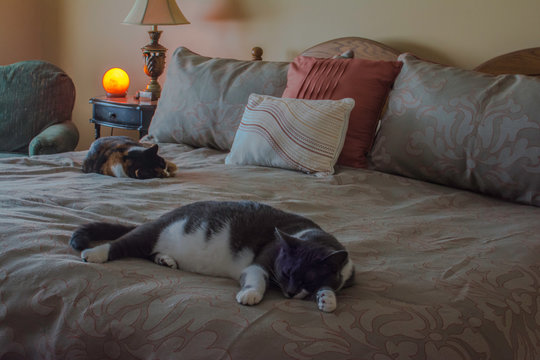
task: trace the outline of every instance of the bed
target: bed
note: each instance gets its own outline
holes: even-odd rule
[[[419,75],[402,78],[406,67],[419,66],[422,76],[452,70],[453,77],[492,81],[494,77],[415,60],[387,46],[370,40],[352,37],[333,40],[307,49],[304,55],[328,58],[352,49],[356,58],[405,62],[390,94],[378,132],[364,168],[336,164],[332,175],[315,176],[298,170],[228,161],[224,143],[235,141],[235,129],[225,128],[226,140],[208,140],[199,122],[193,125],[199,131],[189,142],[174,139],[184,133],[163,128],[166,121],[150,131],[149,141],[158,141],[161,155],[179,166],[175,178],[140,180],[81,173],[85,151],[0,160],[0,359],[476,359],[540,359],[540,152],[539,119],[520,120],[527,137],[524,146],[529,156],[516,162],[521,168],[501,173],[502,164],[487,161],[492,169],[481,169],[479,157],[461,159],[457,156],[437,160],[431,152],[427,158],[429,165],[407,164],[401,153],[414,154],[419,162],[427,150],[419,150],[417,128],[404,148],[392,149],[387,140],[394,132],[384,124],[401,123],[409,111],[433,120],[436,107],[411,109],[417,85],[408,87]],[[271,288],[258,306],[241,306],[234,301],[239,284],[232,279],[204,276],[166,268],[141,259],[127,259],[101,264],[82,263],[79,253],[67,246],[72,232],[80,225],[92,221],[111,221],[135,225],[153,219],[178,206],[200,200],[254,200],[310,217],[346,245],[356,265],[356,284],[339,292],[337,309],[332,313],[319,312],[314,302],[283,298],[279,291]],[[164,120],[169,112],[187,112],[164,94],[172,92],[172,74],[168,74],[156,116]],[[540,69],[538,52],[527,50],[526,65],[511,57],[514,68]],[[288,64],[265,62],[244,63],[242,67],[268,66],[286,78]],[[539,86],[535,79],[513,75],[511,94],[517,92],[515,81],[526,81],[529,87]],[[273,78],[259,77],[267,90],[280,91]],[[457,160],[466,162],[467,182],[460,178]],[[179,49],[170,59],[169,73],[179,63]],[[516,188],[500,192],[500,181],[514,184]],[[407,129],[399,127],[397,144],[407,137]],[[539,103],[540,93],[527,92],[531,103]],[[244,109],[235,105],[228,110],[228,118]],[[509,142],[523,144],[518,129]],[[502,86],[500,80],[490,87],[491,95]],[[512,115],[520,111],[512,102]],[[427,87],[431,95],[440,88]],[[204,147],[196,141],[213,143]],[[218,101],[227,102],[218,94]]]

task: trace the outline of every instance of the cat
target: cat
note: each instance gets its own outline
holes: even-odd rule
[[[69,243],[75,250],[82,250],[81,257],[85,262],[102,263],[126,257],[147,258],[160,265],[202,274],[231,278],[239,281],[241,289],[236,296],[237,302],[244,305],[255,305],[261,301],[269,284],[277,285],[286,297],[298,299],[309,298],[316,300],[319,310],[326,312],[334,311],[337,305],[335,292],[354,283],[354,266],[344,246],[332,235],[324,231],[315,223],[309,219],[299,215],[282,211],[265,204],[249,201],[202,201],[185,205],[163,215],[156,220],[135,226],[98,222],[82,225],[74,231]],[[115,240],[90,248],[90,242],[100,240]]]
[[[125,136],[111,136],[101,138],[93,142],[83,163],[82,170],[86,173],[95,173],[117,177],[129,177],[137,179],[161,178],[174,176],[177,169],[175,164],[164,159],[157,154],[159,149],[158,144],[150,145],[143,144]]]

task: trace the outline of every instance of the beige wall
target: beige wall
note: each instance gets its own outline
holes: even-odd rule
[[[36,59],[47,59],[55,62],[58,58],[56,52],[60,33],[59,28],[62,13],[61,8],[61,1],[55,0],[0,0],[0,65],[8,64],[19,60]]]
[[[496,55],[523,48],[540,46],[540,0],[391,0],[228,0],[235,3],[243,16],[238,19],[220,21],[210,20],[206,17],[218,0],[176,0],[180,7],[192,24],[173,27],[163,27],[162,43],[172,52],[180,44],[204,55],[250,59],[250,48],[257,45],[263,47],[266,60],[289,60],[302,50],[319,42],[342,36],[362,36],[383,42],[400,50],[413,52],[423,57],[453,65],[470,68]],[[120,24],[135,1],[129,0],[0,0],[0,64],[31,58],[42,58],[56,63],[72,76],[77,89],[77,100],[73,116],[81,132],[80,149],[87,149],[93,138],[93,128],[88,122],[91,112],[88,98],[103,93],[100,82],[102,74],[110,67],[119,66],[129,72],[132,82],[130,94],[144,86],[147,80],[142,70],[140,47],[148,42],[147,27],[124,25]],[[105,127],[102,134],[110,134]]]

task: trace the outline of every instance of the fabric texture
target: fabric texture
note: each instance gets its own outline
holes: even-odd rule
[[[540,255],[540,208],[512,203],[470,192],[376,171],[343,167],[335,175],[320,178],[278,168],[229,166],[224,164],[226,152],[175,144],[160,144],[160,155],[178,165],[176,178],[137,180],[81,173],[85,151],[27,158],[0,159],[0,359],[125,359],[251,359],[274,360],[307,359],[320,360],[443,359],[536,360],[540,359],[540,278],[537,266]],[[157,265],[146,259],[125,259],[99,264],[81,262],[80,253],[68,247],[69,238],[77,226],[96,220],[136,225],[156,218],[177,207],[198,200],[243,200],[254,200],[306,216],[337,237],[347,247],[356,266],[356,284],[337,293],[337,310],[330,314],[321,313],[313,300],[286,299],[278,288],[270,287],[260,305],[243,307],[234,300],[240,284],[236,280],[194,274]]]
[[[57,66],[43,61],[33,60],[18,62],[10,65],[0,66],[0,151],[35,155],[74,150],[78,142],[79,136],[77,129],[71,120],[75,97],[75,87],[70,77]],[[48,132],[42,134],[43,130]]]
[[[33,138],[28,147],[28,153],[30,156],[34,155],[51,154],[70,151],[74,150],[77,145],[79,136],[78,129],[72,120],[61,123],[52,125]]]
[[[350,113],[354,105],[354,100],[350,99],[336,100],[310,100],[282,98],[253,94],[250,97],[234,140],[232,148],[225,161],[225,164],[270,166],[302,171],[319,175],[328,175],[334,173],[334,166],[343,146]]]
[[[381,127],[371,154],[371,161],[374,169],[470,190],[524,203],[540,206],[540,80],[520,75],[493,76],[423,61],[409,54],[404,54],[399,57],[404,65],[389,97],[388,108],[381,123]]]
[[[286,86],[288,62],[247,61],[206,57],[198,55],[181,46],[172,55],[168,66],[167,75],[156,111],[149,128],[149,138],[159,142],[182,143],[197,147],[210,147],[223,150],[229,150],[250,94],[255,93],[276,96],[281,96]]]
[[[401,62],[376,61],[361,59],[326,59],[302,56],[297,56],[290,66],[287,77],[287,86],[282,97],[308,99],[333,99],[352,98],[355,102],[355,106],[351,113],[347,134],[342,152],[337,164],[362,168],[367,167],[366,155],[370,151],[380,115],[395,78],[401,69]]]

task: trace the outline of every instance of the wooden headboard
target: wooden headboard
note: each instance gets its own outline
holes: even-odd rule
[[[401,52],[386,45],[376,41],[359,37],[343,37],[318,44],[304,51],[301,55],[308,56],[326,58],[340,54],[350,49],[354,51],[354,57],[358,58],[374,60],[388,60],[386,61],[396,60]]]
[[[331,57],[337,54],[340,54],[350,49],[354,51],[355,58],[361,58],[375,60],[396,60],[401,52],[391,47],[376,41],[359,37],[343,37],[318,44],[304,51],[302,55],[306,56],[321,57]],[[540,76],[540,47],[537,47],[516,51],[498,56],[483,63],[473,70],[495,75],[504,74],[522,74],[532,76]]]
[[[474,70],[485,73],[497,75],[502,74],[521,74],[533,76],[540,76],[540,47],[536,47],[512,52],[507,54],[501,55],[487,61],[476,67]]]
[[[358,37],[343,37],[324,42],[311,47],[301,53],[301,55],[315,57],[328,58],[342,53],[348,50],[354,50],[354,58],[360,58],[374,60],[396,60],[401,52],[385,44],[369,39]],[[501,55],[489,60],[473,69],[477,71],[495,75],[504,74],[521,74],[540,77],[540,47],[526,49],[515,51],[510,53]],[[262,49],[257,47],[252,49],[253,60],[262,60]]]
[[[396,60],[401,52],[386,45],[376,41],[359,37],[344,37],[342,38],[334,39],[316,45],[302,52],[300,55],[323,58],[329,58],[343,53],[349,50],[353,50],[355,59],[356,58],[375,60],[385,60],[389,61]],[[262,60],[263,50],[259,47],[254,47],[252,50],[252,60]]]

